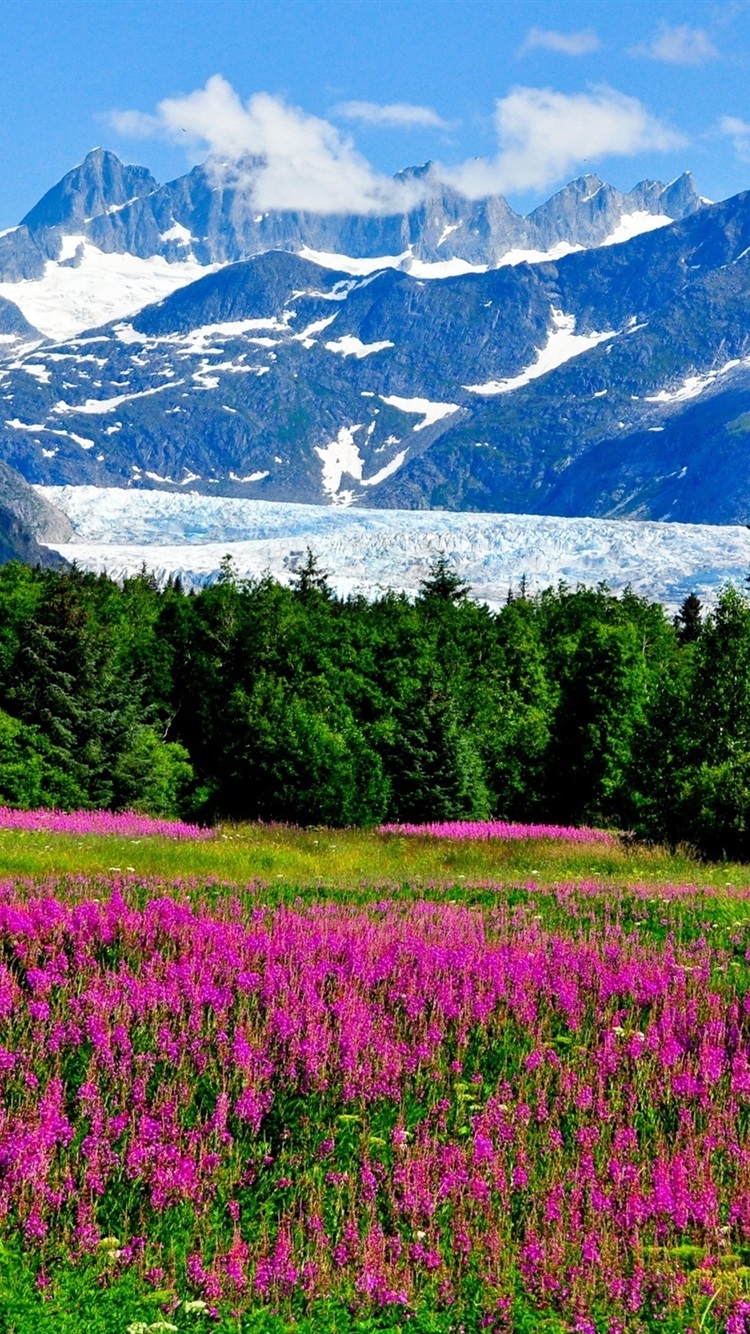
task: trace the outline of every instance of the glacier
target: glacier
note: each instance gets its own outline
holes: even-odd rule
[[[267,572],[287,583],[310,547],[339,595],[362,594],[370,599],[390,588],[414,596],[437,554],[448,556],[477,599],[497,609],[524,577],[529,592],[560,583],[594,586],[604,582],[615,592],[628,587],[674,611],[691,591],[711,606],[723,585],[742,585],[750,568],[750,532],[745,527],[471,512],[341,508],[172,492],[88,486],[37,486],[38,491],[67,515],[74,529],[73,541],[55,544],[53,549],[85,569],[123,579],[147,567],[161,584],[179,575],[186,587],[199,588],[215,580],[223,557],[230,554],[240,577],[258,577]]]

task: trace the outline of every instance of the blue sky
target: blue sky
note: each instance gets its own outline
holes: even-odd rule
[[[111,148],[127,160],[146,164],[160,180],[173,178],[212,149],[226,157],[252,150],[269,156],[260,204],[388,209],[388,175],[409,164],[436,159],[445,178],[474,194],[501,188],[515,208],[525,211],[575,175],[591,169],[624,189],[647,175],[667,180],[691,167],[702,193],[716,200],[750,186],[750,0],[641,1],[531,0],[113,0],[3,0],[0,10],[0,117],[0,227],[13,225],[47,188],[97,143]]]

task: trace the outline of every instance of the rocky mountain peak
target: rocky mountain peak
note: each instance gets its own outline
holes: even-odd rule
[[[77,225],[85,225],[98,216],[120,208],[135,199],[149,194],[158,189],[158,183],[146,167],[125,165],[113,152],[98,147],[88,153],[82,162],[61,178],[23,218],[21,223],[31,232],[53,227],[62,227],[68,230]]]
[[[671,216],[685,216],[701,207],[704,202],[698,192],[692,172],[688,170],[684,172],[678,177],[662,189],[662,199],[664,206],[664,211]]]

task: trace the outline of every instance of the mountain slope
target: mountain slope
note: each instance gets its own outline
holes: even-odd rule
[[[63,568],[69,563],[63,556],[45,544],[67,544],[73,537],[73,528],[67,516],[48,499],[28,485],[20,475],[6,465],[0,462],[0,565],[13,560],[46,568]]]
[[[22,353],[29,350],[35,345],[44,341],[43,335],[29,323],[16,304],[0,295],[0,362],[15,359]]]
[[[115,321],[76,339],[40,346],[0,370],[0,455],[32,482],[182,488],[222,494],[341,504],[685,518],[744,522],[750,492],[741,426],[750,370],[750,194],[745,193],[619,244],[569,254],[554,262],[522,263],[430,282],[394,267],[359,276],[322,267],[282,249],[221,268],[125,321]]]
[[[109,319],[126,316],[197,278],[202,271],[277,249],[301,253],[341,271],[388,265],[405,268],[419,278],[437,278],[605,245],[689,215],[703,207],[689,172],[668,186],[646,180],[625,195],[591,175],[578,178],[526,217],[516,214],[501,196],[471,202],[439,181],[431,164],[398,174],[424,191],[422,202],[405,213],[381,216],[323,215],[286,211],[258,213],[251,202],[253,160],[232,166],[211,160],[167,185],[159,185],[145,168],[125,166],[114,154],[97,148],[49,191],[15,228],[0,236],[0,294],[20,305],[30,321],[53,338],[66,337]]]

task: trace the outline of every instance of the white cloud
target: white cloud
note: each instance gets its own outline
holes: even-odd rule
[[[684,144],[684,138],[649,114],[639,101],[606,87],[571,95],[544,89],[518,87],[497,102],[495,116],[500,150],[493,159],[473,159],[454,169],[439,168],[443,177],[470,197],[478,198],[488,194],[542,189],[556,183],[578,167],[611,155],[629,156],[648,150],[667,150]]]
[[[257,209],[297,209],[326,214],[347,212],[388,213],[410,207],[418,199],[418,187],[410,182],[399,182],[375,172],[350,139],[327,121],[289,105],[281,99],[262,92],[252,95],[245,104],[222,75],[213,75],[203,87],[183,97],[166,99],[158,105],[155,117],[135,112],[114,112],[110,121],[120,133],[140,135],[161,133],[209,153],[214,171],[229,183],[245,187]]]
[[[473,197],[546,188],[563,180],[568,173],[609,155],[632,155],[648,150],[664,150],[680,146],[685,139],[650,115],[639,101],[608,88],[594,88],[589,93],[565,94],[549,89],[518,87],[496,103],[495,118],[499,146],[496,157],[471,159],[456,167],[435,165],[429,179],[393,178],[376,172],[350,139],[329,122],[266,93],[254,93],[245,104],[222,75],[213,75],[204,87],[186,96],[162,101],[153,116],[124,110],[110,115],[112,126],[128,137],[160,134],[187,145],[192,150],[207,153],[218,182],[239,187],[257,210],[284,209],[324,213],[390,214],[405,211],[417,205],[438,179]],[[408,108],[412,111],[429,112],[429,108]]]
[[[161,131],[161,123],[158,117],[135,110],[114,110],[109,113],[107,119],[117,134],[126,139],[144,138],[153,137]]]
[[[720,53],[703,29],[693,27],[687,24],[671,26],[662,22],[657,34],[651,41],[631,48],[630,54],[672,64],[687,66],[697,66],[719,57]]]
[[[750,161],[750,124],[737,117],[725,116],[720,119],[718,130],[723,135],[732,138],[736,154],[742,161]]]
[[[436,128],[443,129],[448,128],[447,124],[432,108],[406,103],[379,104],[366,101],[350,101],[338,105],[334,108],[335,114],[341,117],[374,126],[411,128],[416,127]]]
[[[553,30],[547,30],[534,26],[529,31],[521,48],[520,55],[538,48],[574,57],[594,52],[600,49],[601,43],[597,33],[591,29],[570,33],[564,33]]]

